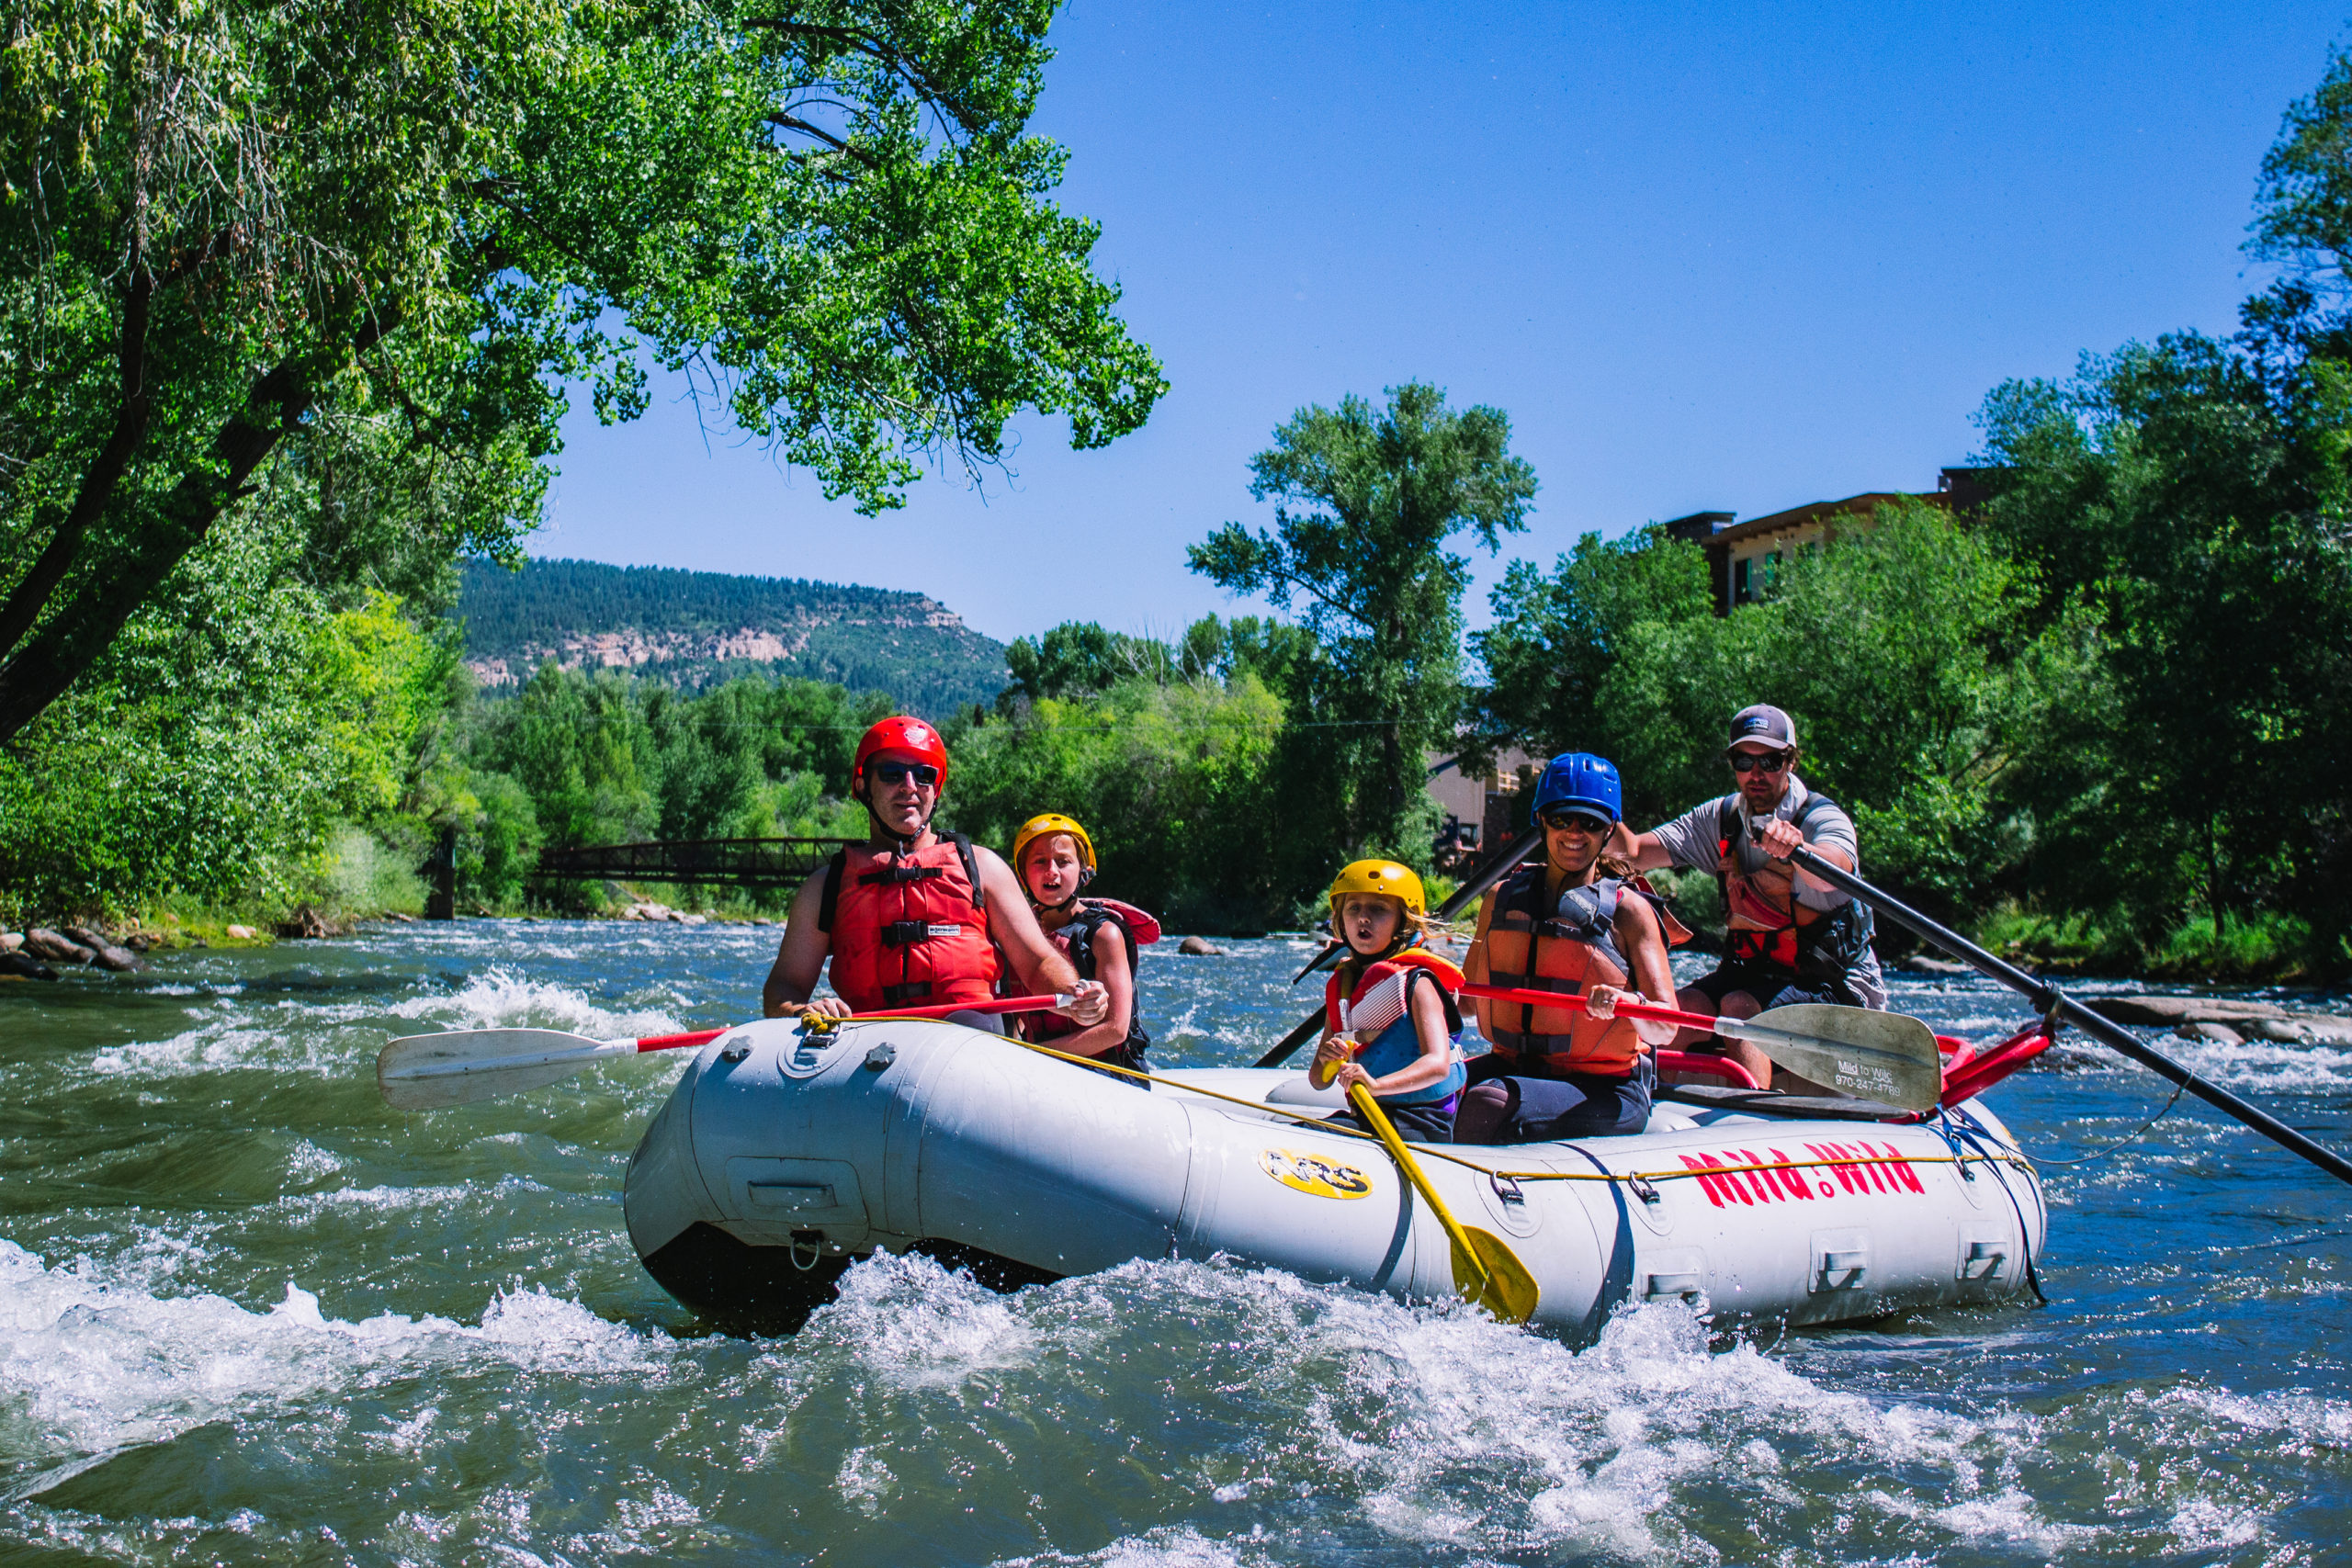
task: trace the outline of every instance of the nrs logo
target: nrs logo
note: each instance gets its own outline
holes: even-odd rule
[[[1291,1150],[1270,1148],[1261,1150],[1258,1160],[1263,1171],[1289,1189],[1319,1197],[1346,1200],[1361,1199],[1372,1191],[1372,1184],[1363,1170],[1340,1162]]]

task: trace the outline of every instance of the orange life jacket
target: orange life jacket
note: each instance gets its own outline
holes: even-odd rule
[[[856,1012],[892,1007],[985,1001],[993,995],[1000,970],[999,955],[989,933],[978,865],[968,838],[949,833],[905,855],[861,844],[837,853],[829,866],[818,922],[831,936],[831,976],[833,988]]]
[[[1617,898],[1639,889],[1612,883],[1600,884],[1607,911],[1593,927],[1571,931],[1555,918],[1555,899],[1546,897],[1546,865],[1536,862],[1519,868],[1501,885],[1483,942],[1489,985],[1576,995],[1596,983],[1632,989],[1625,960],[1616,948],[1611,929]],[[1478,1004],[1482,1029],[1498,1055],[1514,1060],[1510,1070],[1540,1077],[1571,1073],[1609,1077],[1630,1077],[1639,1052],[1639,1038],[1631,1019],[1597,1020],[1579,1010],[1484,1000]]]
[[[1742,819],[1736,797],[1726,797],[1719,807],[1718,879],[1726,905],[1726,957],[1734,962],[1771,964],[1813,978],[1842,978],[1866,953],[1874,932],[1869,907],[1850,898],[1830,912],[1811,908],[1795,898],[1795,869],[1787,862],[1770,861],[1754,872],[1743,870],[1739,847]],[[1793,820],[1802,834],[1815,812],[1836,805],[1827,795],[1814,790]]]

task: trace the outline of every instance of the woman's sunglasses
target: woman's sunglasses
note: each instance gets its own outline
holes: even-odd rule
[[[1784,771],[1790,763],[1790,756],[1787,752],[1759,753],[1743,752],[1731,752],[1728,761],[1735,773],[1744,775],[1757,768],[1769,773]]]
[[[872,771],[884,784],[896,786],[910,777],[918,786],[934,787],[941,778],[937,766],[928,764],[885,761],[873,764]]]
[[[1576,812],[1545,812],[1541,818],[1542,824],[1548,829],[1560,830],[1574,830],[1595,836],[1608,832],[1612,825],[1606,819]]]

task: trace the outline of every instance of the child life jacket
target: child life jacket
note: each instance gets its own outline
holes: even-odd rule
[[[1079,900],[1068,923],[1046,935],[1069,958],[1081,981],[1098,977],[1094,947],[1105,927],[1115,929],[1124,942],[1131,979],[1137,974],[1138,946],[1158,942],[1162,931],[1155,918],[1135,907],[1114,899],[1085,898]],[[1150,1040],[1140,1020],[1139,993],[1132,998],[1127,1037],[1107,1054],[1123,1066],[1138,1066]],[[1053,1012],[1029,1015],[1023,1024],[1023,1038],[1042,1043],[1080,1032],[1076,1021]]]
[[[1498,987],[1578,995],[1596,983],[1633,990],[1627,961],[1614,940],[1613,923],[1622,899],[1630,893],[1651,899],[1670,946],[1690,936],[1645,884],[1610,878],[1566,889],[1550,908],[1545,891],[1548,868],[1540,862],[1521,866],[1501,885],[1484,940],[1488,983]],[[1535,1076],[1575,1074],[1621,1077],[1632,1075],[1641,1044],[1631,1019],[1596,1019],[1582,1011],[1500,1001],[1488,1003],[1487,1032],[1497,1055],[1514,1059],[1510,1070]]]
[[[836,853],[829,864],[818,917],[819,929],[831,933],[831,977],[833,987],[855,1012],[895,1007],[986,1001],[993,995],[1001,965],[989,932],[978,863],[968,838],[952,832],[906,854],[860,844]]]
[[[1868,951],[1875,928],[1869,907],[1850,898],[1833,911],[1821,911],[1806,907],[1794,897],[1794,868],[1785,862],[1770,861],[1755,872],[1743,871],[1738,849],[1743,821],[1737,797],[1726,796],[1718,807],[1718,880],[1726,906],[1727,961],[1773,965],[1809,979],[1842,981]],[[1801,834],[1815,812],[1836,804],[1818,791],[1812,792],[1793,820]]]
[[[1407,1067],[1422,1055],[1422,1047],[1410,1010],[1411,987],[1425,977],[1438,986],[1452,1046],[1447,1075],[1430,1086],[1400,1093],[1378,1095],[1384,1104],[1433,1105],[1450,1102],[1466,1087],[1466,1070],[1458,1049],[1463,1024],[1454,994],[1464,981],[1461,970],[1444,958],[1419,948],[1408,948],[1367,966],[1343,998],[1337,971],[1326,982],[1327,1028],[1333,1032],[1354,1032],[1363,1043],[1353,1060],[1375,1080]]]

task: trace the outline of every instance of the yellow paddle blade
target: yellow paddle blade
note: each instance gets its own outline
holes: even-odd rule
[[[1475,1251],[1476,1257],[1465,1255],[1459,1241],[1453,1243],[1452,1258],[1457,1291],[1498,1320],[1507,1324],[1523,1324],[1532,1316],[1540,1301],[1540,1288],[1521,1260],[1500,1238],[1481,1228],[1464,1226],[1461,1233]]]

